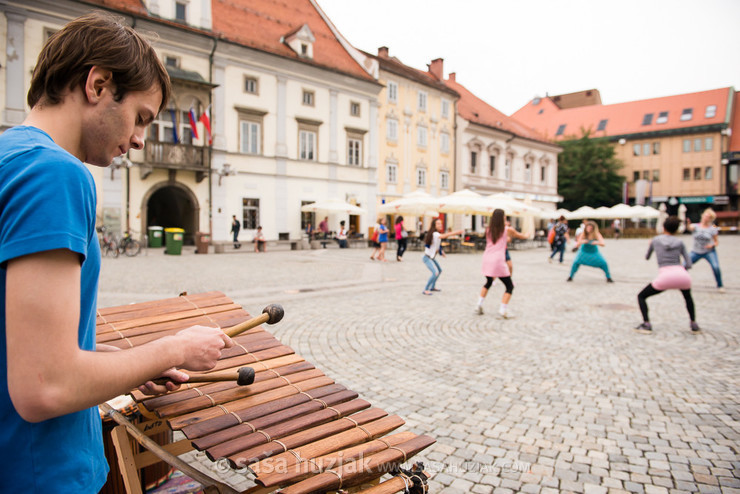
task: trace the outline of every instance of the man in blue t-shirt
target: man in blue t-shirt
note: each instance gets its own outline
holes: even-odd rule
[[[95,405],[137,387],[148,395],[178,388],[176,383],[158,386],[150,380],[163,374],[179,384],[188,377],[175,369],[206,370],[214,366],[222,349],[234,343],[218,328],[194,327],[126,351],[95,344],[96,307],[100,254],[95,228],[96,202],[94,181],[83,163],[107,167],[115,156],[143,147],[146,127],[167,104],[171,90],[167,73],[150,45],[132,29],[104,14],[92,13],[71,22],[47,41],[36,63],[28,96],[29,114],[24,124],[0,135],[0,374],[0,423],[4,426],[0,438],[0,489],[4,492],[43,493],[55,492],[96,493],[105,482],[108,470],[102,447],[101,422]]]

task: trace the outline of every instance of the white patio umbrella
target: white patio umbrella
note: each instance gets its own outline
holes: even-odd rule
[[[602,206],[595,209],[593,218],[596,219],[612,219],[614,218],[612,214],[613,214],[610,208],[603,206]]]
[[[588,206],[582,206],[569,214],[566,218],[569,219],[589,219],[594,217],[595,209]]]
[[[481,195],[467,189],[463,189],[452,194],[440,198],[436,200],[437,206],[437,210],[444,213],[471,214],[481,214],[486,215],[491,214],[495,207],[490,203]]]
[[[414,191],[405,195],[401,198],[382,205],[378,208],[378,213],[383,214],[405,214],[415,216],[422,216],[427,215],[431,212],[436,213],[437,202],[435,198],[429,194],[423,191]]]
[[[507,215],[521,217],[527,215],[534,217],[541,217],[547,214],[541,209],[532,205],[530,199],[530,203],[516,199],[504,193],[498,193],[487,196],[485,199],[490,202],[494,209],[499,208],[504,210]]]
[[[549,213],[549,217],[546,213],[545,217],[558,218],[563,215],[566,219],[569,219],[572,212],[566,209],[561,208],[559,209],[558,209],[553,212]]]
[[[330,199],[307,204],[301,207],[301,212],[322,212],[327,214],[336,213],[342,213],[354,215],[362,214],[366,212],[366,210],[357,206],[345,202],[338,199]]]
[[[660,216],[660,212],[656,209],[651,207],[637,205],[632,207],[635,215],[636,216],[632,216],[636,218],[647,219],[656,219]]]

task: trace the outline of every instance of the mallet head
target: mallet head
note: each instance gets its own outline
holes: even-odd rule
[[[262,312],[268,314],[269,318],[266,324],[275,324],[281,320],[284,315],[284,311],[281,305],[277,304],[272,304],[265,307]]]
[[[253,368],[249,367],[241,367],[238,371],[237,385],[242,386],[249,385],[253,383],[255,378],[255,372]]]

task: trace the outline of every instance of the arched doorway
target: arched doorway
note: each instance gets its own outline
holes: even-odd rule
[[[161,226],[165,228],[174,227],[185,229],[184,243],[188,245],[194,245],[194,234],[199,228],[199,207],[197,199],[190,189],[180,183],[164,183],[153,187],[145,197],[143,203],[143,212],[142,216],[145,220],[144,231],[150,226]]]

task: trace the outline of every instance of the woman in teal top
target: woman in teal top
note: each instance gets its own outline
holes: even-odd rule
[[[583,232],[578,236],[576,248],[578,252],[573,262],[570,274],[567,281],[572,281],[575,274],[581,265],[585,265],[598,268],[603,270],[606,276],[606,282],[613,282],[610,274],[608,265],[604,257],[599,251],[598,246],[605,246],[603,237],[599,232],[596,223],[592,221],[587,221]]]

